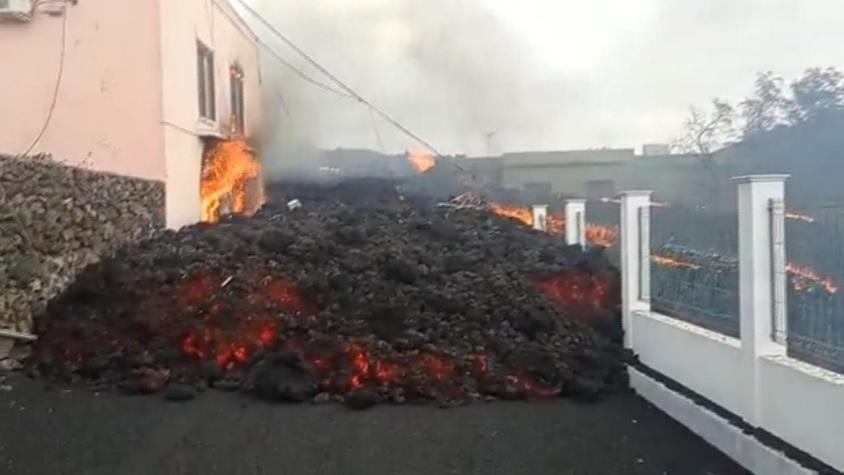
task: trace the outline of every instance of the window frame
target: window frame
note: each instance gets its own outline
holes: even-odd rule
[[[216,93],[215,74],[214,51],[201,41],[197,39],[197,63],[198,85],[198,110],[200,119],[215,122],[217,116]]]
[[[245,75],[242,68],[237,64],[232,64],[230,68],[230,92],[231,120],[232,131],[237,134],[244,134],[246,129],[245,104]]]

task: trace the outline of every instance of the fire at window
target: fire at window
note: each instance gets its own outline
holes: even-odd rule
[[[216,222],[226,214],[252,214],[264,203],[263,184],[261,180],[261,164],[250,150],[244,138],[233,140],[215,140],[207,142],[203,159],[201,186],[202,222]]]

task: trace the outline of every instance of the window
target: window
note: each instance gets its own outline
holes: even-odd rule
[[[214,60],[213,51],[199,41],[197,45],[199,106],[199,115],[203,118],[212,120],[216,119],[215,89],[214,74]]]
[[[245,115],[244,90],[244,75],[241,67],[234,65],[231,69],[230,73],[231,93],[231,103],[232,125],[233,132],[239,134],[244,133],[245,129],[244,119]]]

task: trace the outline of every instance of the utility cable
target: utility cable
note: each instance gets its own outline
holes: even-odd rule
[[[334,75],[309,55],[283,34],[258,12],[252,7],[242,0],[236,0],[240,5],[278,38],[282,41],[308,62],[312,66],[327,77],[350,96],[357,101],[366,106],[371,110],[400,131],[435,155],[436,157],[445,158],[439,150],[428,142],[407,128],[392,117],[364,98],[357,92]],[[463,167],[451,161],[447,161],[461,171],[465,171]]]
[[[29,147],[22,153],[18,156],[26,156],[34,149],[41,140],[49,127],[53,117],[56,108],[63,77],[67,47],[67,22],[68,16],[67,7],[65,4],[65,8],[62,14],[61,45],[60,49],[59,66],[51,101],[47,115],[42,126],[37,135]]]

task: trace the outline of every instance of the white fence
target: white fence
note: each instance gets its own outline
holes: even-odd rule
[[[734,338],[652,311],[650,300],[650,192],[639,191],[623,192],[620,209],[623,325],[626,333],[625,344],[636,353],[645,366],[677,382],[743,419],[747,424],[764,430],[833,467],[844,470],[844,376],[788,357],[787,348],[786,261],[783,228],[785,176],[745,176],[735,179],[738,190],[739,296],[740,338]]]

